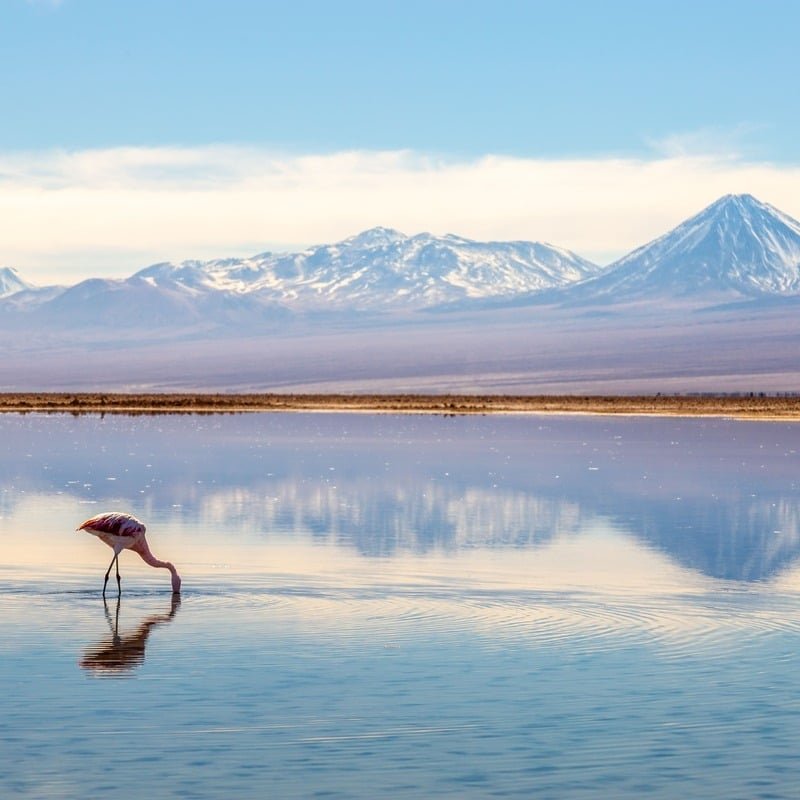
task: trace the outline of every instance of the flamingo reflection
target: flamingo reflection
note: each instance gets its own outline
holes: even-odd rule
[[[133,670],[142,664],[145,658],[146,643],[152,629],[158,625],[170,622],[174,617],[180,605],[180,596],[173,593],[169,613],[151,615],[144,619],[133,632],[119,634],[120,597],[117,598],[115,611],[113,618],[104,597],[104,608],[110,631],[110,637],[88,648],[79,662],[80,667],[100,676],[119,675]]]

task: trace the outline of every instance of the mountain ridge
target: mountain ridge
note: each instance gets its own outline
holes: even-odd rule
[[[10,296],[24,290],[33,288],[33,284],[29,283],[21,277],[16,269],[9,267],[0,267],[0,299]]]
[[[655,302],[712,307],[745,301],[762,302],[800,297],[800,222],[748,194],[724,196],[662,235],[603,268],[566,249],[535,241],[482,242],[451,234],[438,237],[426,232],[409,236],[393,228],[375,227],[331,244],[316,245],[294,253],[262,253],[249,257],[155,263],[123,279],[91,278],[69,287],[35,287],[10,268],[0,269],[0,310],[7,323],[27,318],[43,326],[60,324],[97,325],[133,328],[137,326],[261,326],[294,316],[341,319],[432,311],[445,312],[549,304],[565,308],[598,305],[609,307]]]
[[[63,318],[73,314],[87,324],[94,320],[119,324],[187,322],[235,317],[235,305],[255,323],[287,313],[311,314],[384,313],[414,311],[446,303],[502,297],[564,285],[596,273],[601,267],[565,249],[536,242],[480,242],[449,234],[440,238],[424,232],[411,237],[389,228],[374,228],[332,244],[318,245],[297,253],[275,254],[269,252],[246,258],[226,258],[207,261],[160,262],[144,268],[125,279],[90,278],[53,295],[35,291],[28,285],[13,303],[6,303],[6,310],[34,311],[40,316]],[[141,303],[149,306],[136,312]]]
[[[699,299],[708,303],[775,295],[792,296],[800,293],[800,222],[749,194],[727,194],[674,228],[610,264],[603,273],[564,290],[562,302],[589,301],[616,304],[647,299],[690,301]]]

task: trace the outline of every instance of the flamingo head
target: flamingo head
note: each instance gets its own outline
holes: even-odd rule
[[[171,564],[172,584],[172,588],[173,594],[179,594],[181,587],[181,579],[176,570]]]

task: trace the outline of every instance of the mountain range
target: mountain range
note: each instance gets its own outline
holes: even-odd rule
[[[388,228],[375,228],[337,243],[313,247],[299,253],[285,254],[263,253],[252,257],[154,264],[123,280],[93,278],[69,287],[33,287],[7,268],[0,308],[8,313],[32,315],[41,321],[126,327],[144,325],[173,325],[200,321],[221,324],[282,320],[290,314],[313,315],[336,313],[410,311],[489,298],[510,298],[579,281],[599,273],[600,267],[566,250],[533,242],[478,242],[452,235],[437,237],[427,234],[408,236]]]
[[[339,242],[288,254],[263,253],[252,257],[154,264],[124,279],[93,278],[70,286],[34,286],[11,268],[0,269],[0,391],[97,390],[384,391],[541,393],[695,391],[800,391],[800,222],[749,195],[727,195],[660,237],[604,268],[560,247],[530,242],[478,242],[456,236],[408,235],[386,228],[375,228]]]
[[[246,327],[301,316],[398,313],[547,303],[561,306],[642,302],[706,304],[755,298],[800,296],[800,222],[749,195],[727,195],[664,235],[607,266],[598,266],[568,250],[537,242],[479,242],[452,235],[439,237],[424,233],[410,237],[390,228],[375,228],[336,243],[287,254],[263,253],[252,257],[153,264],[122,280],[93,278],[68,287],[35,287],[10,268],[0,269],[0,321],[21,325],[26,319],[39,325],[112,326],[117,328],[172,327],[193,324]]]

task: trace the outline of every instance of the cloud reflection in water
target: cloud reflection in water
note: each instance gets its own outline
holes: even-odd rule
[[[593,546],[587,532],[600,526],[667,556],[673,563],[717,580],[769,581],[800,558],[800,502],[798,490],[800,426],[696,419],[544,417],[439,417],[321,414],[257,414],[202,417],[2,417],[0,431],[6,447],[0,454],[0,509],[10,524],[9,546],[14,546],[14,533],[38,513],[26,501],[38,492],[37,508],[56,502],[82,519],[86,508],[127,507],[147,520],[151,530],[185,532],[193,547],[201,543],[216,561],[228,561],[238,545],[253,547],[284,541],[344,548],[367,558],[503,550],[541,550],[568,536]],[[42,510],[39,525],[53,525]]]

